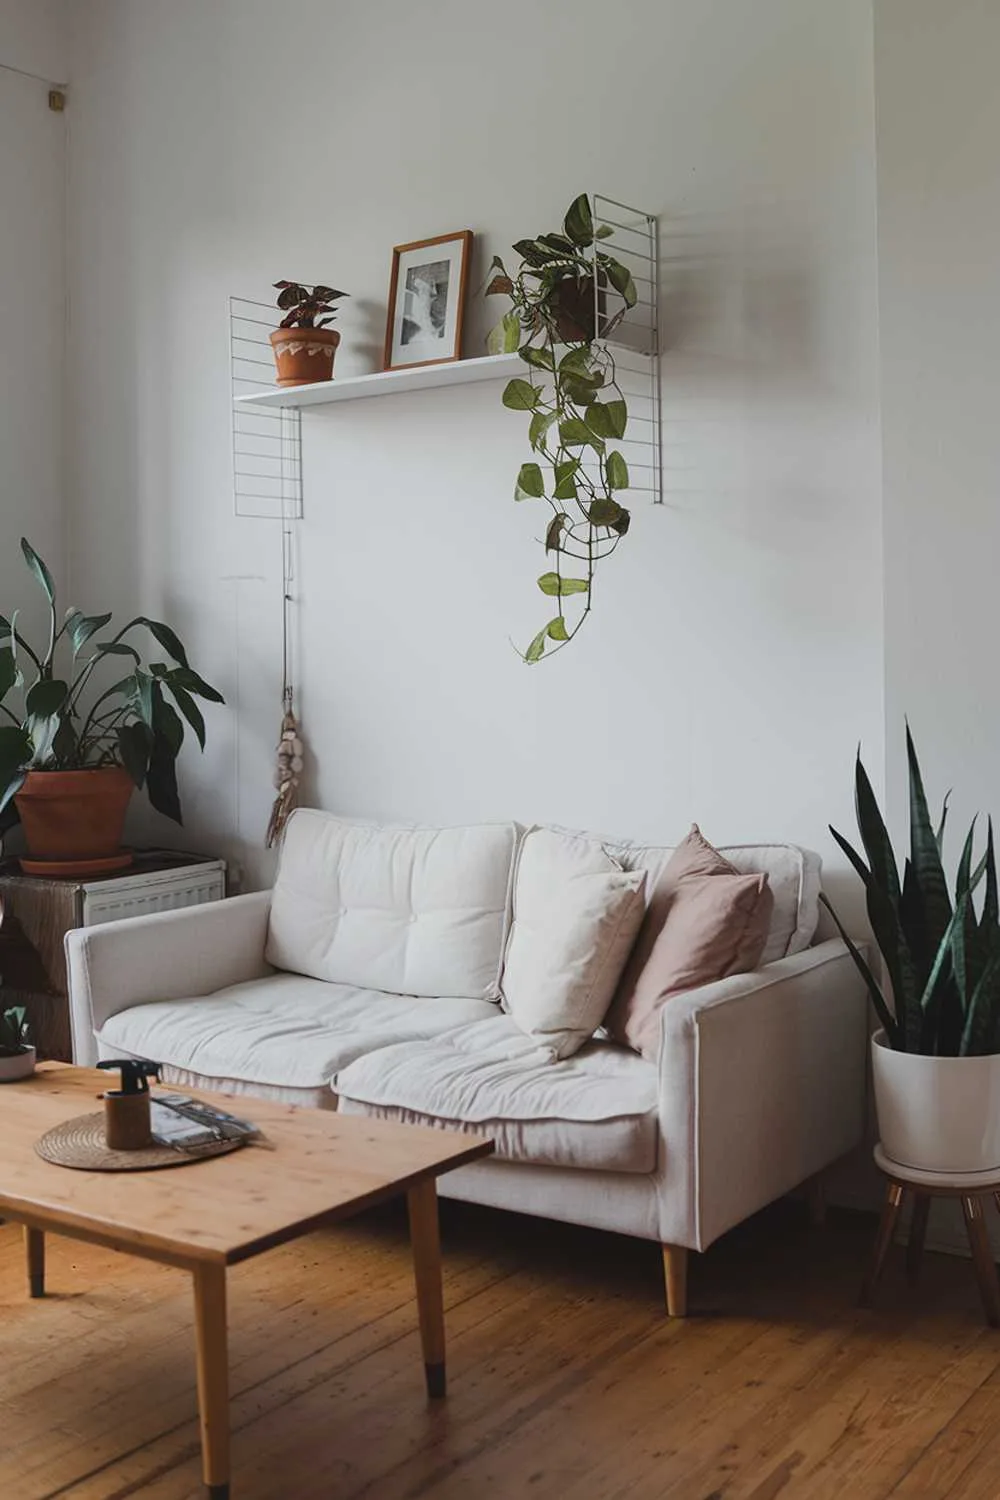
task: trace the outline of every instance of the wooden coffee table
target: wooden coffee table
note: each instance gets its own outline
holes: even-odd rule
[[[492,1152],[494,1144],[452,1132],[412,1127],[314,1109],[297,1109],[249,1098],[236,1099],[187,1090],[259,1123],[273,1149],[251,1146],[229,1155],[167,1170],[108,1174],[65,1169],[43,1161],[33,1149],[38,1137],[60,1122],[101,1108],[98,1099],[109,1075],[47,1063],[30,1080],[0,1087],[0,1215],[24,1225],[30,1295],[44,1295],[44,1235],[56,1233],[191,1271],[194,1285],[197,1369],[204,1480],[212,1500],[226,1500],[230,1492],[230,1437],[227,1335],[226,1268],[403,1192],[407,1195],[420,1329],[429,1396],[445,1395],[445,1348],[436,1177]]]

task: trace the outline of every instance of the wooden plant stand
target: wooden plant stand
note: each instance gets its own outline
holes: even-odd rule
[[[984,1207],[990,1200],[1000,1211],[1000,1171],[952,1175],[917,1171],[893,1162],[877,1144],[874,1151],[875,1163],[887,1180],[887,1191],[870,1268],[862,1288],[860,1301],[863,1306],[870,1306],[898,1225],[900,1213],[907,1195],[913,1197],[913,1210],[906,1258],[908,1275],[913,1282],[919,1274],[931,1201],[935,1197],[958,1198],[961,1203],[977,1281],[987,1321],[992,1327],[1000,1327],[1000,1285],[988,1235]]]

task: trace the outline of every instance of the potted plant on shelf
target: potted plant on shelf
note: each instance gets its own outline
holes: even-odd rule
[[[36,1063],[36,1049],[31,1043],[24,1007],[13,1007],[0,1011],[0,1083],[12,1082],[30,1076],[34,1071]]]
[[[936,829],[932,825],[914,744],[907,727],[911,851],[900,874],[887,829],[859,754],[856,766],[856,810],[865,859],[834,829],[830,831],[865,885],[869,919],[892,992],[888,995],[824,898],[868,988],[881,1026],[871,1041],[877,1116],[883,1151],[896,1162],[915,1169],[956,1174],[1000,1168],[1000,906],[992,822],[988,826],[985,853],[975,862],[973,819],[959,859],[952,901],[941,858],[948,799]],[[977,910],[976,893],[981,883],[984,889]]]
[[[277,383],[281,388],[332,380],[335,354],[340,341],[340,333],[329,326],[334,321],[337,310],[334,303],[348,294],[324,285],[309,288],[299,283],[283,280],[273,284],[278,293],[277,307],[286,313],[279,327],[270,334],[277,370]]]
[[[543,544],[553,566],[538,578],[540,592],[554,600],[557,612],[535,636],[522,656],[531,664],[569,643],[591,611],[596,565],[614,550],[629,529],[630,513],[618,497],[630,483],[626,459],[612,444],[626,435],[628,413],[608,339],[638,298],[629,269],[598,246],[613,231],[595,223],[588,196],[580,194],[567,211],[561,233],[548,233],[513,245],[521,264],[510,274],[499,257],[494,257],[487,295],[507,295],[514,304],[489,337],[491,352],[519,352],[528,377],[511,379],[502,394],[505,407],[530,413],[528,438],[536,459],[522,464],[515,487],[515,500],[543,499],[551,510]],[[565,601],[574,597],[578,608],[571,622],[566,618]],[[581,565],[571,573],[566,568],[572,562]]]
[[[36,649],[21,633],[16,611],[8,618],[0,614],[0,835],[21,817],[29,856],[20,862],[27,873],[79,876],[127,868],[133,856],[120,848],[125,814],[134,787],[145,787],[154,808],[181,823],[175,761],[185,737],[185,720],[204,749],[205,723],[196,698],[222,704],[222,695],[190,667],[184,647],[170,626],[139,615],[110,636],[101,634],[111,626],[112,614],[87,615],[71,607],[59,623],[52,574],[23,537],[22,554],[48,605],[47,644]],[[149,633],[167,659],[148,662],[135,643],[139,632]],[[107,684],[107,667],[115,668],[116,680]]]

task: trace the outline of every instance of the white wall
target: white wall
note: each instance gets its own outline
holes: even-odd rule
[[[65,116],[49,110],[47,85],[24,72],[61,82],[66,77],[68,37],[62,0],[0,0],[0,361],[0,613],[27,604],[26,619],[37,618],[33,586],[23,568],[17,540],[25,532],[60,575],[63,567],[62,400],[65,312],[64,242],[65,228]]]
[[[137,603],[169,615],[238,712],[211,715],[209,755],[183,765],[190,840],[235,854],[257,875],[278,711],[278,528],[231,517],[226,297],[261,294],[278,275],[330,280],[351,290],[339,367],[345,375],[377,363],[392,244],[466,226],[481,236],[475,286],[492,251],[549,226],[579,189],[604,190],[662,215],[670,337],[664,363],[667,506],[637,509],[631,534],[601,580],[595,615],[575,645],[550,663],[527,669],[511,651],[541,624],[539,519],[509,499],[525,432],[492,385],[361,403],[306,417],[306,519],[300,531],[300,681],[315,801],[347,812],[436,821],[517,815],[670,841],[697,817],[713,839],[792,838],[821,849],[837,870],[825,823],[850,826],[851,755],[860,738],[877,776],[882,758],[882,651],[872,48],[870,0],[625,0],[565,7],[512,0],[503,8],[467,1],[289,0],[276,35],[273,6],[263,0],[90,0],[75,7],[70,203],[71,307],[69,465],[74,588],[84,606]],[[285,36],[296,37],[294,68],[286,67]]]
[[[1000,709],[996,615],[1000,520],[1000,177],[997,169],[1000,111],[994,64],[1000,53],[1000,6],[978,0],[879,0],[876,12],[879,90],[878,153],[885,487],[887,725],[890,737],[890,800],[899,816],[905,809],[905,778],[899,745],[903,715],[909,713],[928,782],[938,796],[953,786],[954,843],[976,810],[1000,815]]]

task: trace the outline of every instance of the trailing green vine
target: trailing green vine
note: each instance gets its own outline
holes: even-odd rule
[[[561,234],[545,234],[513,245],[522,262],[512,276],[497,256],[487,294],[507,294],[513,305],[489,338],[492,352],[518,352],[527,367],[527,378],[511,379],[501,397],[506,407],[530,413],[528,436],[535,458],[521,465],[515,487],[515,500],[542,499],[552,509],[543,544],[553,566],[537,579],[541,593],[556,600],[558,613],[537,633],[522,656],[530,664],[555,653],[575,637],[592,609],[596,566],[616,548],[629,529],[630,513],[617,496],[629,486],[628,464],[620,450],[609,445],[625,437],[629,415],[607,339],[638,298],[629,269],[598,247],[611,230],[595,225],[588,195],[580,195],[568,209]],[[569,621],[563,605],[570,598],[579,606]]]

